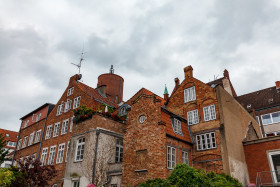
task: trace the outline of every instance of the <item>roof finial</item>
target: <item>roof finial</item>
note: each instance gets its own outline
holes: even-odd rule
[[[165,83],[165,87],[164,94],[168,94],[168,91]]]
[[[110,73],[113,74],[114,74],[113,64],[112,66],[111,64]]]

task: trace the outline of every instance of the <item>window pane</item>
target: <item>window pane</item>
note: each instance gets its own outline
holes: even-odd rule
[[[272,122],[270,114],[265,114],[267,115],[263,115],[262,118],[263,125],[267,124],[271,124]]]
[[[280,112],[275,112],[277,113],[272,113],[272,117],[273,123],[275,123],[280,122]]]

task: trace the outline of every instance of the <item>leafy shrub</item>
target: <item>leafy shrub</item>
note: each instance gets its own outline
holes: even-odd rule
[[[223,187],[242,187],[242,185],[239,181],[232,177],[228,175],[224,174],[217,174],[213,172],[211,172],[207,173],[200,169],[196,169],[192,167],[190,167],[185,164],[178,164],[167,179],[161,179],[147,180],[146,182],[139,185],[141,187],[165,187],[169,186],[178,187],[216,187],[216,186]]]

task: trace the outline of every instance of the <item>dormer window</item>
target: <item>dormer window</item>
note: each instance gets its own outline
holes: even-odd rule
[[[73,94],[74,88],[75,87],[72,87],[68,89],[67,92],[67,96],[69,96]]]
[[[126,107],[122,107],[120,110],[120,114],[119,112],[120,116],[123,116],[127,114],[126,109]]]
[[[251,109],[251,104],[248,104],[247,107],[247,109]]]
[[[172,119],[172,124],[175,135],[176,134],[182,135],[182,128],[181,121],[175,118]]]
[[[7,133],[6,136],[7,137],[11,136]]]
[[[185,103],[188,102],[196,100],[196,97],[195,86],[188,88],[184,90],[184,101]]]

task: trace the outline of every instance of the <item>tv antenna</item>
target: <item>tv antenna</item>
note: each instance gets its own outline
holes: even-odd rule
[[[84,59],[83,57],[84,53],[83,51],[81,54],[80,62],[77,64],[71,63],[71,64],[76,66],[79,70],[79,76],[80,74],[80,70],[82,62]]]

